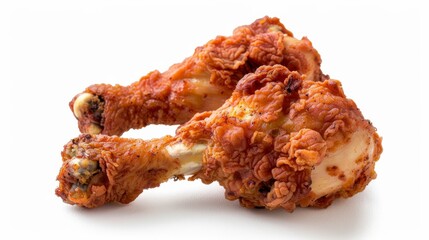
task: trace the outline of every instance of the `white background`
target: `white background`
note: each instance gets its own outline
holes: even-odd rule
[[[9,239],[26,238],[89,239],[240,239],[247,238],[288,239],[424,239],[423,222],[427,225],[427,216],[423,210],[425,202],[423,191],[427,187],[422,180],[427,164],[422,162],[425,136],[423,110],[428,108],[422,97],[424,91],[423,76],[427,77],[425,62],[428,39],[422,30],[428,27],[422,5],[408,1],[233,1],[185,1],[169,2],[157,0],[150,3],[136,1],[1,1],[1,48],[1,157],[1,234]],[[193,53],[194,49],[218,35],[230,35],[235,27],[249,23],[266,15],[279,17],[284,25],[299,38],[307,36],[322,56],[324,73],[342,81],[346,95],[355,100],[365,117],[371,120],[383,138],[384,151],[376,167],[378,178],[369,185],[365,191],[347,200],[339,200],[326,210],[298,209],[292,214],[283,211],[249,210],[223,198],[223,189],[216,184],[205,185],[200,182],[169,182],[156,189],[147,190],[135,201],[128,205],[112,205],[90,210],[64,204],[54,193],[57,183],[55,179],[61,164],[60,153],[64,144],[79,133],[68,103],[75,94],[94,83],[129,84],[154,69],[162,71]],[[130,132],[124,136],[148,139],[174,133],[174,127],[157,126]]]

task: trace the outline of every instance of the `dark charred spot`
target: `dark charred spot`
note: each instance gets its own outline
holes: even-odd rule
[[[88,102],[89,106],[89,111],[92,112],[96,112],[98,108],[99,104],[99,102],[94,100],[92,100]]]
[[[288,78],[286,84],[285,89],[287,92],[288,93],[296,92],[301,86],[301,80],[297,78],[292,75],[290,75],[289,80]]]
[[[264,195],[268,194],[270,192],[271,188],[270,186],[264,184],[264,185],[261,186],[258,191],[260,191],[258,192]]]
[[[98,95],[93,97],[87,102],[87,106],[84,113],[89,122],[96,123],[102,126],[103,124],[103,115],[105,103],[104,98]]]

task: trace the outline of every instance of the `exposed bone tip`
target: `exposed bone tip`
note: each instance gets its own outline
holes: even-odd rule
[[[87,131],[87,133],[92,134],[98,134],[102,132],[102,128],[97,124],[96,123],[92,123],[88,126]]]
[[[88,102],[94,95],[90,93],[82,93],[80,94],[79,94],[73,104],[73,112],[76,118],[79,119],[82,117],[82,110],[86,105],[87,107]]]

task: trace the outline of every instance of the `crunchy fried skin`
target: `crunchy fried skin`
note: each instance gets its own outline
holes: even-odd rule
[[[353,101],[345,97],[339,81],[327,80],[320,82],[302,81],[302,77],[295,72],[290,72],[284,67],[277,65],[273,67],[264,66],[259,68],[256,73],[245,76],[239,83],[231,98],[220,108],[211,114],[205,113],[196,116],[178,130],[178,136],[192,143],[204,139],[210,143],[205,153],[203,168],[192,179],[200,178],[205,183],[217,181],[226,189],[225,194],[226,198],[232,200],[239,199],[241,204],[246,207],[263,207],[271,209],[279,207],[291,211],[297,206],[307,206],[328,207],[336,197],[349,197],[363,190],[368,183],[376,177],[374,165],[381,153],[381,139],[369,122],[365,120]],[[364,131],[365,144],[372,145],[355,161],[361,161],[360,168],[354,171],[352,176],[344,176],[344,185],[323,196],[315,196],[312,192],[312,172],[326,156],[335,152],[350,140],[351,136],[358,131]]]
[[[207,184],[217,181],[225,188],[225,197],[230,200],[239,200],[242,206],[250,208],[258,207],[270,209],[283,208],[288,211],[292,211],[298,206],[328,207],[337,197],[349,197],[363,190],[368,183],[376,177],[374,167],[382,152],[381,139],[377,134],[375,129],[363,116],[353,101],[345,97],[339,81],[333,80],[326,80],[322,82],[304,81],[304,76],[281,65],[259,67],[254,73],[246,75],[238,84],[231,97],[218,110],[197,114],[188,122],[179,128],[174,138],[169,137],[156,141],[161,148],[179,143],[184,144],[190,149],[198,143],[208,146],[202,153],[202,166],[189,180],[200,179]],[[146,186],[145,172],[152,167],[141,167],[140,164],[146,164],[149,160],[136,159],[134,152],[140,152],[141,156],[148,156],[145,152],[149,144],[137,146],[133,140],[105,136],[90,138],[88,147],[81,147],[82,143],[70,142],[63,153],[63,162],[69,162],[73,156],[70,151],[77,143],[77,152],[83,156],[89,156],[91,151],[100,152],[110,157],[90,156],[95,161],[106,161],[100,166],[107,166],[107,172],[112,176],[122,176],[121,197],[130,200]],[[60,186],[56,193],[67,202],[91,207],[101,205],[98,201],[82,205],[79,200],[71,199],[69,191],[76,180],[67,180],[65,164],[59,175]],[[159,166],[173,174],[177,169],[177,161],[163,153],[163,159],[156,157],[157,161],[163,161]],[[126,168],[139,168],[143,174],[139,176],[134,175],[134,171],[122,171],[121,162],[111,156],[119,156],[124,163],[131,165]],[[109,181],[107,189],[115,189],[115,181]],[[110,201],[119,201],[120,197],[105,197]],[[157,184],[167,179],[163,174]],[[120,164],[113,169],[108,168],[114,163]],[[126,148],[133,154],[123,154]],[[138,191],[134,191],[133,184],[138,186]],[[109,196],[117,194],[107,191]],[[104,139],[102,144],[98,143],[99,139]],[[127,196],[127,192],[132,192],[131,197]],[[121,147],[112,146],[120,143]],[[106,171],[101,167],[101,174]],[[93,197],[86,197],[90,202]]]
[[[203,46],[197,48],[192,56],[186,59],[181,63],[173,65],[165,72],[154,71],[128,86],[97,84],[89,87],[83,92],[92,94],[92,98],[85,104],[76,108],[75,101],[81,94],[76,95],[70,103],[70,107],[78,120],[78,125],[81,132],[86,133],[114,135],[120,135],[131,129],[138,129],[150,124],[182,124],[190,119],[195,113],[217,109],[231,94],[237,83],[244,75],[255,71],[257,67],[264,65],[282,64],[290,69],[306,75],[306,79],[310,80],[319,81],[325,78],[320,69],[321,59],[318,53],[312,46],[311,42],[305,37],[300,40],[294,38],[292,33],[285,28],[278,18],[264,17],[249,25],[238,27],[230,37],[218,36]]]
[[[161,140],[157,140],[145,141],[137,139],[129,139],[99,135],[81,134],[80,136],[72,140],[65,145],[62,153],[63,165],[57,178],[60,183],[56,190],[56,194],[69,204],[76,204],[84,207],[91,208],[103,205],[110,202],[128,203],[134,200],[144,189],[157,187],[163,182],[167,181],[170,177],[180,166],[179,162],[175,159],[171,159],[165,151],[165,146],[174,139],[170,137],[165,137]],[[97,162],[97,170],[92,174],[91,179],[84,182],[81,181],[71,174],[70,163],[73,159],[80,159],[78,158],[87,159]]]

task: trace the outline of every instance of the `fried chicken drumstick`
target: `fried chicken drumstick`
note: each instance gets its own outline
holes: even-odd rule
[[[183,179],[186,174],[190,180],[200,179],[207,184],[216,181],[225,188],[225,197],[230,200],[239,200],[242,206],[250,208],[259,207],[270,209],[281,208],[291,212],[298,206],[328,207],[337,197],[349,197],[363,190],[368,183],[376,177],[374,166],[382,151],[381,140],[372,124],[365,119],[353,101],[345,97],[340,82],[335,80],[316,81],[304,81],[305,76],[280,65],[259,67],[255,73],[246,74],[238,84],[231,97],[217,110],[196,114],[192,119],[177,130],[176,135],[148,141],[113,136],[83,134],[66,144],[62,153],[63,164],[58,176],[59,184],[56,192],[65,202],[91,208],[111,202],[130,203],[145,189],[156,187],[171,178]]]
[[[264,17],[249,25],[236,28],[230,37],[218,36],[203,46],[197,48],[192,56],[186,59],[181,63],[173,65],[165,72],[154,71],[128,86],[101,84],[92,85],[82,93],[75,96],[70,103],[70,107],[78,121],[79,130],[84,133],[114,135],[119,136],[130,129],[138,129],[150,124],[182,124],[189,120],[195,113],[217,109],[229,98],[237,83],[246,74],[255,71],[258,66],[281,64],[304,75],[307,80],[321,81],[324,76],[320,69],[321,60],[318,53],[307,38],[299,40],[279,22],[277,18]]]

